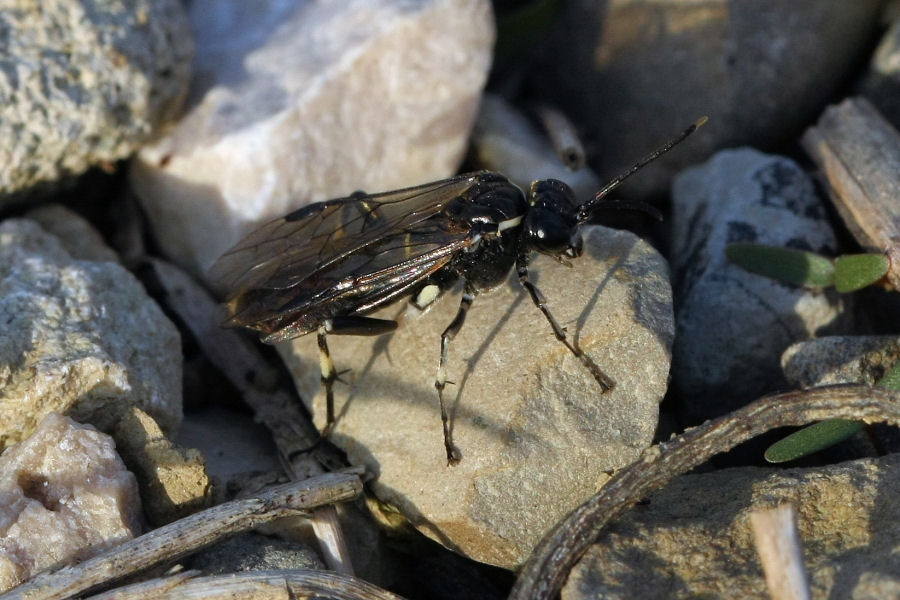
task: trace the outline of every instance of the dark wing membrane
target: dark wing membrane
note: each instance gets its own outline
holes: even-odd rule
[[[476,173],[400,190],[371,195],[357,194],[348,197],[310,205],[260,227],[223,255],[210,270],[210,277],[223,289],[228,290],[227,298],[232,299],[250,289],[261,288],[272,290],[290,288],[329,270],[333,264],[378,242],[398,234],[440,212],[453,199],[464,194],[485,175]],[[360,260],[370,260],[363,255]]]
[[[468,232],[451,232],[434,222],[425,222],[389,236],[363,250],[349,255],[329,268],[289,289],[277,290],[252,290],[238,296],[228,304],[233,316],[228,324],[249,326],[265,333],[265,341],[271,343],[310,332],[327,319],[337,316],[363,314],[406,293],[414,286],[449,263],[455,253],[470,246],[474,239]]]

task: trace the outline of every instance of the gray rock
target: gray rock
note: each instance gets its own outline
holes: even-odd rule
[[[355,0],[335,3],[307,2],[197,0],[191,3],[191,18],[197,37],[197,70],[189,113],[167,137],[141,151],[132,168],[132,184],[141,198],[164,251],[177,262],[201,276],[221,253],[256,225],[309,203],[352,193],[357,190],[382,191],[442,178],[455,172],[463,156],[490,61],[494,34],[489,0]]]
[[[7,2],[0,11],[0,30],[4,31],[0,45],[0,174],[0,203],[37,186],[46,187],[69,175],[78,175],[90,167],[126,158],[176,114],[186,94],[193,43],[180,0],[137,0],[125,3],[112,0],[84,0],[50,3]]]
[[[586,137],[597,144],[599,157],[593,164],[604,181],[629,167],[634,160],[701,116],[709,115],[709,123],[688,143],[650,167],[622,189],[625,194],[663,193],[678,170],[710,156],[717,149],[743,145],[772,148],[793,139],[818,113],[869,50],[882,2],[871,0],[852,2],[809,0],[782,2],[778,0],[686,0],[663,2],[653,0],[567,1],[541,69],[534,69],[533,89],[565,110],[586,132]]]
[[[30,220],[37,222],[44,231],[58,238],[60,243],[73,259],[100,262],[120,262],[117,254],[106,245],[102,237],[92,224],[73,211],[59,204],[50,204],[28,211],[26,217]]]
[[[788,347],[782,355],[781,361],[785,376],[791,386],[803,388],[822,385],[845,383],[858,383],[874,385],[880,381],[891,367],[900,359],[900,336],[830,336],[796,343]]]
[[[749,526],[749,512],[788,501],[795,507],[803,554],[813,598],[895,598],[900,582],[900,569],[896,561],[897,540],[900,535],[900,505],[896,501],[900,479],[900,455],[894,454],[877,459],[867,459],[818,468],[781,470],[750,468],[730,469],[708,474],[682,476],[609,527],[573,570],[562,593],[562,600],[603,599],[762,598],[769,596]]]
[[[324,569],[324,565],[313,550],[307,546],[293,542],[252,533],[246,533],[231,538],[202,551],[191,559],[191,568],[202,570],[205,575],[223,574],[246,571],[294,569]]]
[[[16,585],[41,570],[83,560],[140,533],[139,523],[141,507],[134,476],[128,471],[115,451],[115,444],[109,436],[55,413],[49,413],[27,439],[7,449],[0,457],[0,593]]]
[[[676,179],[673,190],[673,244],[672,251],[677,327],[673,359],[673,383],[687,403],[683,415],[690,423],[723,414],[783,384],[779,361],[780,354],[789,344],[821,333],[823,328],[839,324],[847,297],[828,291],[810,291],[746,272],[726,260],[725,247],[729,243],[748,242],[803,249],[833,257],[837,243],[826,217],[824,204],[815,194],[811,181],[794,162],[782,157],[767,155],[748,149],[719,152],[704,165],[687,170]]]
[[[589,372],[553,336],[551,328],[514,277],[494,291],[477,297],[461,332],[451,343],[447,372],[454,385],[447,396],[455,441],[464,456],[459,466],[447,467],[434,382],[441,334],[457,312],[458,294],[440,300],[427,314],[405,320],[392,336],[372,337],[331,336],[328,342],[338,370],[351,369],[343,376],[351,386],[336,385],[337,426],[330,438],[347,452],[350,462],[365,465],[378,477],[371,486],[381,501],[398,508],[422,533],[476,560],[512,569],[522,562],[549,527],[608,480],[608,472],[629,463],[651,443],[657,423],[658,405],[666,390],[674,323],[666,263],[655,250],[632,234],[598,227],[585,230],[585,254],[569,269],[542,255],[534,259],[536,279],[558,321],[603,370],[617,382],[616,389],[603,395]],[[302,397],[311,398],[318,426],[324,425],[324,395],[320,389],[315,336],[305,336],[278,347],[293,373]],[[395,305],[382,309],[381,318],[396,318],[405,308]]]
[[[129,272],[116,263],[73,259],[59,239],[43,230],[36,222],[25,219],[11,219],[0,223],[0,342],[0,432],[0,448],[27,437],[46,414],[59,411],[108,431],[127,407],[135,405],[150,413],[168,433],[176,430],[181,420],[181,363],[180,340],[177,330]]]
[[[878,336],[830,336],[796,343],[788,347],[782,355],[781,361],[784,374],[791,387],[804,388],[816,386],[845,383],[878,384],[900,358],[900,337],[893,335]],[[868,426],[837,446],[824,450],[824,458],[830,462],[900,451],[900,431],[895,427],[876,423]]]

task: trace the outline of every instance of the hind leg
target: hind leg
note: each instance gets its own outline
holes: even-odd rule
[[[322,433],[323,437],[327,436],[334,427],[335,421],[333,386],[339,375],[336,370],[327,345],[327,335],[380,335],[394,331],[397,327],[396,321],[363,317],[349,316],[347,317],[336,317],[326,321],[317,328],[317,340],[321,379],[321,383],[326,395],[326,426]]]
[[[450,341],[456,336],[463,326],[466,315],[474,299],[474,291],[468,285],[461,299],[459,308],[455,317],[441,335],[441,351],[437,373],[434,385],[438,393],[441,415],[445,448],[447,456],[448,465],[456,465],[461,459],[461,453],[452,441],[452,431],[444,402],[443,393],[445,387],[448,382],[446,376],[446,364],[449,353]]]

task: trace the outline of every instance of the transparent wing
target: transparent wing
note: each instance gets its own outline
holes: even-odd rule
[[[287,325],[293,325],[294,331],[288,338],[310,331],[327,319],[342,315],[363,314],[402,295],[417,283],[447,265],[456,252],[469,246],[473,239],[467,232],[452,233],[431,223],[414,225],[400,234],[387,236],[377,243],[350,254],[294,286],[284,289],[254,288],[236,296],[227,304],[231,317],[227,324],[249,326],[272,333]]]
[[[514,187],[503,177],[494,173],[480,172],[396,191],[370,195],[360,193],[344,198],[311,205],[263,226],[249,235],[217,261],[210,273],[212,278],[229,291],[227,301],[230,317],[226,324],[248,326],[270,334],[269,339],[284,339],[311,331],[325,320],[338,315],[362,314],[395,298],[449,263],[455,253],[470,246],[475,239],[467,222],[447,213],[439,216],[455,198],[475,196],[496,187]]]
[[[223,255],[210,269],[210,277],[223,289],[228,290],[228,300],[246,290],[254,288],[281,289],[291,287],[316,276],[336,263],[388,237],[392,237],[440,212],[451,200],[467,192],[478,180],[480,174],[470,174],[396,191],[370,195],[360,194],[306,206],[284,217],[268,223],[251,233]]]

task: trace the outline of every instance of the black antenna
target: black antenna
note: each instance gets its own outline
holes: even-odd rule
[[[587,221],[591,212],[609,192],[616,188],[628,178],[642,168],[655,160],[683,141],[709,119],[705,116],[699,119],[674,138],[639,161],[628,170],[616,177],[599,190],[593,198],[581,205],[578,209],[576,216],[578,222]]]

